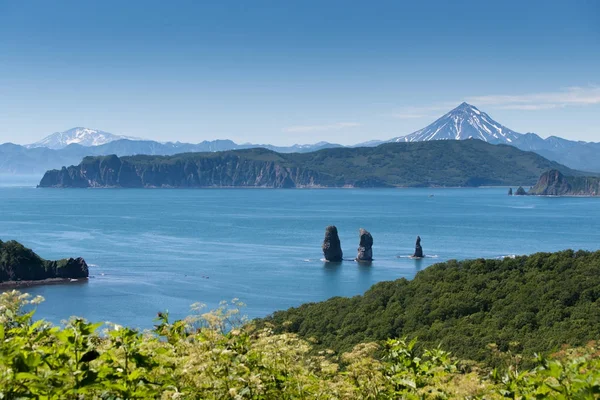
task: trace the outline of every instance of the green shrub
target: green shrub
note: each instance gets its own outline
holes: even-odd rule
[[[139,399],[152,398],[175,399],[418,399],[431,398],[598,398],[600,391],[600,349],[594,342],[580,349],[565,349],[551,358],[536,357],[534,369],[521,370],[522,356],[509,351],[504,353],[492,346],[491,352],[498,361],[496,368],[456,359],[441,349],[419,351],[416,340],[394,339],[379,343],[362,343],[337,358],[331,350],[314,354],[310,343],[291,333],[274,334],[268,329],[257,330],[240,316],[238,301],[223,303],[219,309],[171,323],[167,313],[159,313],[154,332],[141,332],[112,324],[99,333],[101,326],[76,317],[60,327],[32,319],[35,312],[26,310],[43,300],[13,291],[0,294],[0,399]]]

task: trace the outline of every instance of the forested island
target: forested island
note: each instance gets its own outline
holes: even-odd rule
[[[223,302],[218,309],[177,321],[170,320],[168,312],[158,312],[154,331],[145,333],[125,326],[111,326],[99,334],[100,325],[75,317],[59,328],[43,321],[34,322],[31,307],[41,301],[15,291],[0,294],[0,396],[7,398],[75,398],[286,399],[305,398],[316,399],[535,398],[596,398],[600,390],[600,343],[592,341],[600,338],[600,252],[567,251],[495,260],[448,261],[423,270],[410,282],[404,279],[376,284],[364,296],[332,299],[279,312],[263,320],[246,322],[241,316],[239,301]]]
[[[97,187],[143,188],[234,187],[296,188],[315,187],[473,187],[487,185],[533,185],[544,171],[555,169],[568,175],[579,176],[583,174],[531,152],[525,152],[508,145],[492,145],[479,140],[451,141],[453,140],[409,143],[388,143],[372,148],[336,148],[307,153],[283,154],[261,148],[207,153],[187,153],[170,156],[137,156],[119,157],[115,156],[87,157],[78,165],[46,172],[40,183],[40,187],[82,188]]]
[[[18,286],[65,280],[87,278],[89,274],[88,266],[82,258],[71,258],[54,261],[46,260],[40,257],[30,249],[15,241],[10,241],[4,242],[0,240],[0,286]]]

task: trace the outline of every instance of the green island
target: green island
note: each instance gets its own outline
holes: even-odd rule
[[[347,299],[338,298],[294,308],[255,322],[243,319],[238,299],[223,303],[217,310],[204,312],[200,306],[193,306],[193,315],[184,320],[171,321],[167,312],[158,314],[153,332],[141,332],[127,327],[94,323],[75,317],[62,326],[34,320],[34,306],[42,300],[11,290],[0,295],[0,398],[131,399],[135,398],[194,399],[440,399],[452,398],[483,399],[514,398],[594,399],[600,396],[600,344],[595,342],[600,332],[600,252],[566,251],[495,260],[448,261],[420,271],[412,282],[403,279],[376,284],[365,295]]]
[[[46,260],[40,257],[30,249],[15,241],[10,241],[4,242],[0,239],[0,286],[20,286],[41,283],[46,283],[65,280],[87,278],[89,273],[87,263],[81,258],[71,258],[54,261]]]
[[[344,148],[331,148],[308,153],[290,153],[284,154],[260,148],[209,153],[187,153],[170,156],[151,156],[143,155],[122,157],[112,156],[85,157],[79,165],[47,171],[38,187],[84,188],[95,187],[148,188],[173,187],[254,187],[286,188],[321,187],[465,187],[511,185],[532,186],[543,172],[554,169],[571,176],[579,176],[583,174],[531,152],[526,152],[507,145],[493,145],[480,140],[445,140],[440,141],[405,143],[387,143],[376,147]]]

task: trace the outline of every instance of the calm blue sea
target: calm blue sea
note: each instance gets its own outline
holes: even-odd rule
[[[250,317],[264,316],[276,310],[338,296],[360,295],[376,282],[411,277],[433,263],[451,259],[490,258],[572,248],[594,250],[600,248],[600,198],[570,198],[508,197],[506,188],[450,189],[377,189],[274,190],[262,189],[156,190],[114,189],[82,190],[38,189],[11,184],[0,188],[0,240],[16,239],[48,259],[83,256],[90,265],[90,279],[87,283],[41,286],[27,289],[30,293],[44,296],[46,300],[38,309],[37,316],[57,322],[74,314],[95,321],[109,321],[144,328],[150,327],[157,310],[167,310],[176,317],[187,316],[191,303],[201,302],[214,309],[220,301],[238,297],[247,304],[245,312]],[[345,257],[354,258],[358,242],[358,228],[369,229],[374,238],[374,261],[371,266],[362,266],[350,260],[336,266],[322,262],[321,244],[325,226],[335,223],[339,230]],[[411,259],[416,235],[421,235],[424,252],[431,257],[420,261]]]

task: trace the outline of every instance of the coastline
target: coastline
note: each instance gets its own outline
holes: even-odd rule
[[[77,279],[67,278],[47,278],[49,279],[37,280],[8,281],[0,282],[0,290],[19,288],[29,287],[43,285],[73,284],[80,283],[87,283],[89,278],[81,278]]]
[[[234,189],[281,190],[306,190],[317,189],[321,190],[332,189],[450,189],[507,188],[511,187],[510,185],[488,186],[448,186],[436,185],[426,186],[422,185],[410,186],[355,186],[351,185],[339,186],[324,186],[320,185],[308,186],[299,186],[287,188],[268,186],[189,186],[185,187],[179,186],[152,186],[134,187],[112,186],[71,187],[51,186],[43,186],[37,185],[35,189],[73,189],[77,190],[82,189],[115,189],[124,190],[137,189],[158,190],[162,189],[181,190]]]

